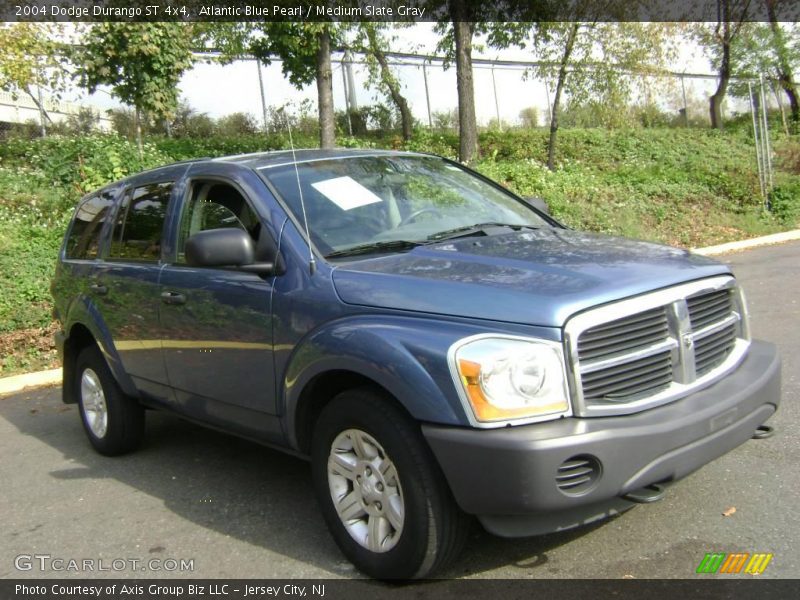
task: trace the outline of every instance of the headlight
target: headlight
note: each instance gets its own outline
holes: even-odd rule
[[[563,352],[560,344],[543,340],[510,337],[482,335],[464,339],[454,344],[449,353],[450,367],[462,398],[468,406],[475,424],[500,424],[511,421],[529,421],[550,419],[570,414],[570,407]]]

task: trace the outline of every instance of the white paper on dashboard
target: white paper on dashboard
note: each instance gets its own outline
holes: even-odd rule
[[[313,183],[312,186],[330,200],[343,210],[349,210],[370,204],[382,202],[382,199],[362,185],[348,176],[344,176]]]

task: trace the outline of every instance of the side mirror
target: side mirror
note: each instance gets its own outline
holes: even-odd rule
[[[550,216],[548,204],[544,199],[536,197],[525,197],[524,199],[529,205],[543,213]]]
[[[195,234],[186,241],[185,252],[187,262],[190,266],[203,267],[231,267],[250,272],[261,274],[270,274],[274,269],[274,263],[255,263],[255,248],[252,240],[246,232],[237,228],[221,228],[202,231]]]

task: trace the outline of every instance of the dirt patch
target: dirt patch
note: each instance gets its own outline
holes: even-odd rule
[[[48,327],[40,328],[31,328],[10,332],[0,333],[0,376],[9,376],[17,374],[55,368],[61,366],[54,342],[54,335],[58,328],[57,323],[53,322]]]

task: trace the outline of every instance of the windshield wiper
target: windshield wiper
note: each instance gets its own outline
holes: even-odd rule
[[[328,258],[344,257],[385,251],[398,251],[410,249],[422,245],[423,242],[404,240],[393,240],[389,241],[384,241],[367,243],[336,251],[329,253],[324,257]]]
[[[456,228],[435,233],[427,237],[428,240],[441,240],[464,236],[476,233],[487,227],[506,227],[518,230],[522,228],[531,229],[537,229],[537,227],[531,225],[503,223],[499,222],[484,222]]]

